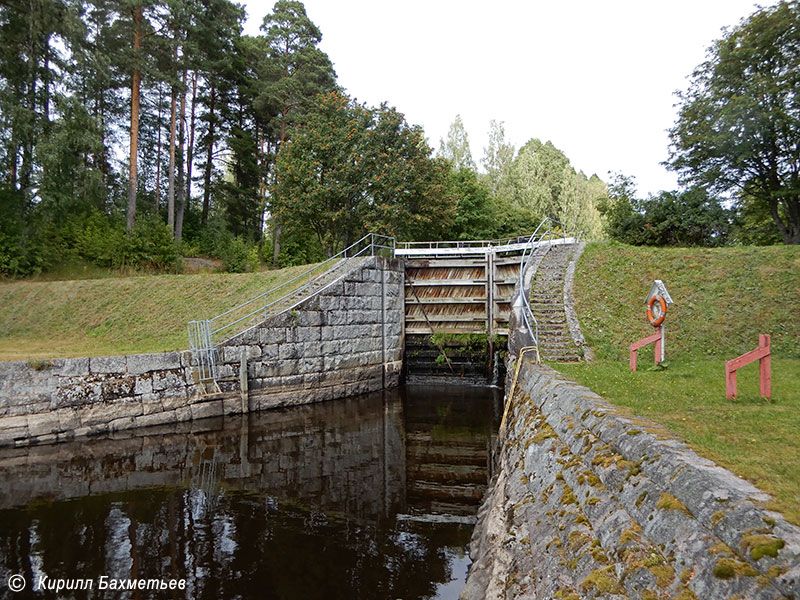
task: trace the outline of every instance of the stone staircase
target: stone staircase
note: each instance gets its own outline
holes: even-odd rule
[[[540,262],[531,285],[530,298],[531,310],[538,323],[540,355],[543,360],[558,362],[580,362],[581,353],[571,336],[564,305],[564,279],[566,270],[575,248],[575,244],[565,245],[552,246]]]

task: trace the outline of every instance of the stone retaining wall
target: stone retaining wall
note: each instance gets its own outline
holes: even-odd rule
[[[373,256],[353,263],[342,275],[309,298],[228,341],[220,348],[219,383],[222,393],[206,394],[197,383],[196,365],[190,352],[0,363],[0,446],[56,442],[84,435],[94,435],[143,426],[177,422],[241,412],[238,375],[243,350],[248,358],[249,410],[329,400],[398,385],[403,353],[403,262]]]
[[[461,598],[610,598],[749,599],[800,598],[800,530],[763,506],[768,496],[747,482],[694,453],[662,427],[647,420],[626,415],[588,389],[565,378],[549,367],[523,363],[501,441],[498,473],[479,513],[479,522],[469,549],[474,562]]]

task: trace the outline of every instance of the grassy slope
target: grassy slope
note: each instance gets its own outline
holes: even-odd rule
[[[800,321],[794,312],[800,298],[800,248],[789,247],[708,249],[664,249],[636,248],[614,244],[590,244],[578,266],[575,291],[583,333],[599,357],[595,365],[557,365],[560,370],[633,413],[654,419],[686,439],[699,453],[714,460],[771,493],[776,498],[771,507],[783,512],[787,518],[800,525],[800,439],[796,436],[800,428]],[[633,373],[627,369],[628,343],[653,332],[644,319],[644,298],[653,278],[663,279],[675,303],[668,312],[666,323],[668,369],[661,371],[647,371],[653,360],[652,346],[639,352],[639,372]],[[756,347],[759,332],[772,334],[772,401],[767,403],[758,397],[758,368],[756,363],[739,371],[739,398],[727,403],[724,394],[724,361]]]
[[[0,360],[15,360],[75,356],[93,356],[184,349],[188,346],[186,324],[188,320],[212,317],[303,272],[307,267],[302,266],[273,271],[243,274],[166,275],[60,281],[19,281],[0,284]]]

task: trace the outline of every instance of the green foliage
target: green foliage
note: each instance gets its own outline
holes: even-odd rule
[[[259,116],[270,124],[270,129],[283,142],[288,134],[288,129],[296,123],[313,103],[315,96],[335,88],[335,74],[330,59],[318,46],[322,38],[321,30],[308,18],[302,2],[291,0],[280,0],[274,4],[272,12],[264,18],[261,29],[264,33],[263,39],[268,60],[262,64],[254,106]]]
[[[710,197],[703,189],[694,188],[683,192],[664,192],[644,203],[645,217],[645,226],[651,234],[649,245],[667,246],[707,246],[712,247],[724,245],[727,241],[731,225],[731,212],[722,207],[718,199]]]
[[[442,333],[435,333],[430,336],[431,343],[439,347],[454,347],[464,349],[472,348],[473,349],[480,349],[485,348],[488,342],[488,336],[485,334],[476,334],[472,333],[464,334]]]
[[[733,217],[733,212],[725,209],[717,199],[710,197],[703,189],[695,188],[681,192],[664,192],[645,200],[635,198],[635,186],[632,179],[619,175],[610,188],[609,200],[600,204],[599,209],[605,220],[607,234],[613,239],[633,245],[664,246],[705,246],[714,247],[724,245],[729,239]]]
[[[454,170],[469,170],[474,171],[476,167],[472,158],[468,136],[460,115],[456,115],[455,119],[449,128],[446,140],[440,140],[440,147],[437,154],[449,162]]]
[[[86,160],[86,156],[101,156],[104,150],[100,125],[76,98],[59,98],[58,109],[61,117],[52,124],[48,136],[42,139],[37,148],[37,154],[42,166],[39,191],[43,203],[59,219],[77,208],[91,207],[102,210],[105,204],[107,192],[104,182],[102,169],[105,165],[95,165]]]
[[[73,215],[58,227],[50,225],[51,241],[46,250],[51,254],[60,254],[64,257],[77,256],[98,266],[120,269],[176,270],[181,262],[178,246],[169,229],[157,216],[143,216],[137,222],[132,232],[126,233],[124,225],[121,221],[111,219],[98,211],[92,211],[88,213]]]
[[[258,152],[256,141],[248,132],[239,127],[234,127],[228,140],[232,156],[232,170],[233,180],[217,181],[212,190],[215,205],[221,208],[225,216],[227,229],[235,236],[245,236],[255,240],[261,238],[261,214],[264,203],[258,194],[262,175],[258,160]]]
[[[250,272],[256,270],[259,264],[258,250],[255,244],[237,236],[225,247],[221,250],[221,256],[226,272],[239,273]]]
[[[124,228],[119,223],[115,224],[105,215],[97,211],[82,215],[74,215],[68,218],[60,232],[60,245],[67,252],[73,251],[81,258],[101,267],[121,267],[120,261],[127,253],[119,253],[126,245]],[[139,232],[144,228],[140,223]]]
[[[797,49],[797,41],[800,37],[800,2],[783,0],[774,6],[762,8],[730,30],[710,48],[707,60],[694,71],[689,90],[681,94],[678,119],[671,131],[671,167],[680,172],[683,179],[716,192],[730,192],[741,194],[768,209],[776,229],[786,244],[800,244],[800,156],[796,150],[800,133],[800,115],[797,91],[800,87],[800,53]]]
[[[114,266],[152,269],[157,270],[176,270],[181,262],[177,244],[170,229],[157,216],[138,219],[133,231],[121,239],[118,257],[114,260]]]
[[[733,222],[730,238],[733,243],[745,245],[756,245],[761,246],[781,243],[782,239],[780,234],[776,228],[768,205],[750,197],[744,195],[738,202],[735,208],[736,213]]]
[[[281,237],[280,243],[281,247],[278,259],[278,266],[285,267],[309,264],[323,261],[326,257],[325,252],[318,238],[310,228],[298,224],[285,232]]]
[[[449,182],[451,191],[457,202],[453,223],[448,233],[451,239],[458,240],[493,239],[503,234],[498,231],[498,216],[495,209],[496,205],[492,200],[489,190],[479,182],[477,174],[473,171],[465,168],[453,170],[449,175]]]
[[[312,230],[329,256],[352,243],[368,231],[410,239],[433,238],[444,232],[452,217],[454,203],[448,193],[447,180],[448,167],[444,161],[432,159],[421,129],[407,125],[402,114],[384,105],[376,109],[357,104],[339,91],[318,96],[315,106],[292,133],[292,139],[281,149],[276,162],[276,181],[271,194],[271,209],[287,230],[296,232],[302,228]]]
[[[568,229],[582,232],[583,236],[590,239],[598,239],[602,234],[600,216],[597,207],[606,197],[605,185],[595,176],[588,180],[584,174],[574,170],[566,156],[550,142],[543,143],[537,139],[532,139],[520,149],[500,187],[500,194],[509,198],[514,205],[528,212],[535,223],[546,217],[550,217],[565,224]]]
[[[481,162],[486,172],[486,179],[493,195],[498,196],[501,192],[505,180],[508,176],[514,158],[515,150],[513,146],[505,142],[505,132],[503,123],[491,119],[490,123],[488,144],[484,149],[484,156]]]
[[[40,272],[45,262],[39,240],[27,234],[27,228],[23,219],[21,207],[24,201],[21,193],[0,184],[0,275],[15,277],[20,277]]]

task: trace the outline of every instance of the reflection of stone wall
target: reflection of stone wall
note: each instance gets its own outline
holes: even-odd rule
[[[694,453],[659,425],[638,417],[628,416],[589,390],[570,381],[548,367],[522,364],[499,455],[499,472],[483,504],[470,548],[473,563],[462,598],[511,597],[547,598],[610,597],[711,599],[738,597],[750,599],[800,597],[800,529],[762,507],[768,496],[747,482]]]
[[[369,521],[403,508],[405,493],[405,465],[403,407],[398,396],[389,392],[383,400],[372,395],[328,403],[224,419],[215,419],[159,427],[160,433],[126,432],[108,439],[0,450],[0,510],[44,499],[56,501],[164,486],[179,486],[188,482],[215,495],[223,489],[244,489]]]
[[[326,400],[397,386],[402,362],[403,292],[403,267],[400,261],[377,257],[358,260],[342,276],[305,301],[229,341],[220,351],[221,394],[202,395],[195,382],[195,367],[189,352],[41,361],[0,363],[0,446],[56,442],[76,437],[239,412],[238,373],[242,352],[247,354],[251,410]]]

